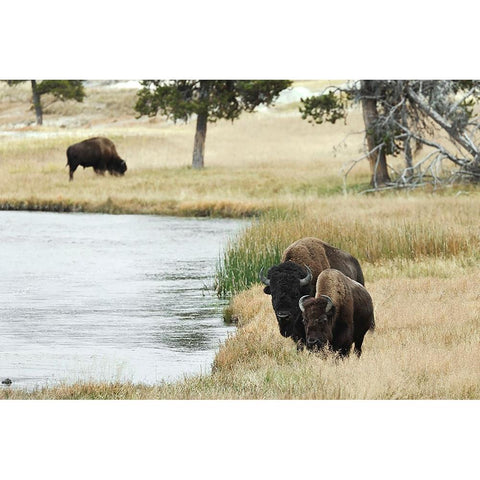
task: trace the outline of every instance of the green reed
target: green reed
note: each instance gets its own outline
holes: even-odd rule
[[[381,261],[401,259],[413,261],[423,258],[431,258],[446,259],[459,256],[476,258],[480,257],[480,242],[478,233],[474,225],[467,227],[439,221],[435,219],[393,217],[381,219],[374,215],[362,219],[336,214],[326,218],[317,217],[309,213],[302,215],[296,214],[266,214],[229,242],[222,256],[217,263],[215,286],[219,296],[226,297],[247,289],[259,281],[259,272],[262,267],[267,271],[269,267],[280,262],[283,251],[288,245],[302,237],[313,236],[351,253],[362,263],[374,264]]]

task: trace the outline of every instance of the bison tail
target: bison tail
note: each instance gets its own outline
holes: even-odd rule
[[[375,329],[375,325],[376,327],[375,322],[374,316],[372,313],[372,316],[370,320],[370,323],[369,330],[374,331]]]

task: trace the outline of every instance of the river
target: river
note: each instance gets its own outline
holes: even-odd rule
[[[133,215],[114,215],[70,213],[21,212],[0,211],[0,380],[8,378],[12,380],[11,388],[34,388],[78,381],[130,381],[135,383],[154,384],[162,380],[172,381],[186,375],[210,372],[212,359],[220,345],[235,327],[224,323],[222,315],[225,302],[217,298],[212,289],[216,263],[226,240],[246,225],[246,221],[225,219],[202,219]]]

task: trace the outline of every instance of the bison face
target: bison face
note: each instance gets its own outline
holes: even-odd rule
[[[260,278],[265,285],[264,292],[272,296],[272,305],[278,322],[280,333],[285,337],[292,337],[296,340],[304,339],[304,331],[301,319],[301,313],[298,302],[302,296],[311,293],[311,281],[312,275],[308,267],[306,269],[292,262],[286,262],[269,269],[266,279],[260,271]]]
[[[121,159],[116,159],[113,161],[109,162],[108,169],[111,174],[119,176],[124,175],[124,174],[127,170],[127,166],[125,161]]]
[[[127,166],[125,161],[123,160],[121,160],[119,164],[119,168],[118,171],[122,176],[127,170]]]
[[[323,295],[317,298],[306,296],[299,299],[299,307],[302,312],[306,338],[306,345],[308,350],[321,350],[332,343],[333,333],[333,321],[335,313],[335,307],[332,300],[327,296]]]

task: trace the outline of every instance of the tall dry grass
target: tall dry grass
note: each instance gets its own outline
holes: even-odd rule
[[[435,259],[438,263],[438,274],[447,265],[460,268],[477,265],[480,258],[480,241],[478,219],[479,197],[475,195],[455,198],[420,195],[404,196],[394,195],[381,198],[348,196],[317,199],[309,204],[304,202],[302,209],[300,203],[289,213],[270,213],[265,215],[228,243],[218,263],[216,277],[216,287],[219,294],[226,296],[240,292],[257,282],[260,269],[269,267],[280,262],[282,252],[288,245],[300,238],[310,236],[317,237],[351,253],[359,259],[371,279],[392,275],[392,271],[410,276],[424,276],[423,259]]]
[[[480,279],[479,270],[471,273],[447,279],[431,277],[415,279],[383,279],[366,284],[375,303],[376,330],[365,337],[363,356],[359,360],[353,356],[344,361],[323,358],[307,352],[297,354],[291,341],[280,337],[268,297],[262,294],[259,286],[235,297],[234,306],[242,326],[235,337],[231,338],[217,356],[215,366],[220,375],[229,373],[234,377],[247,376],[253,385],[245,393],[260,399],[264,394],[269,398],[386,399],[464,399],[480,397],[480,295],[475,286]]]

